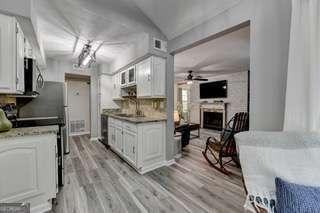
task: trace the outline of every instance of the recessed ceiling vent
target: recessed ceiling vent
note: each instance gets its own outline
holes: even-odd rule
[[[153,38],[153,48],[160,51],[167,52],[167,42],[156,38]]]

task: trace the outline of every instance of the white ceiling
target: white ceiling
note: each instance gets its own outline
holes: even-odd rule
[[[242,0],[133,0],[140,8],[161,30],[168,38],[169,40],[174,38],[178,36],[209,19],[228,9],[241,1]]]
[[[106,41],[111,43],[103,46],[97,55],[98,61],[105,62],[110,62],[119,57],[126,51],[137,43],[141,34],[150,33],[157,35],[163,33],[166,37],[170,39],[179,35],[225,10],[242,0],[35,0],[39,29],[44,45],[45,54],[49,57],[68,59],[76,59],[84,44],[87,40]]]
[[[46,54],[49,57],[69,59],[76,58],[84,44],[87,40],[102,41],[108,42],[99,50],[98,59],[104,62],[109,62],[115,58],[120,56],[122,52],[131,47],[136,41],[140,34],[147,32],[160,32],[156,26],[151,22],[131,0],[65,0],[37,0],[38,23]]]
[[[203,77],[208,77],[216,75],[223,74],[238,72],[249,70],[250,64],[250,27],[248,26],[223,36],[204,43],[175,55],[174,61],[175,65],[175,74],[176,80],[182,80],[186,78],[187,72],[189,70],[193,70],[197,76],[197,73]]]

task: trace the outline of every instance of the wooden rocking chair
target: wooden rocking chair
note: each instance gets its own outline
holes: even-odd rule
[[[209,163],[211,165],[216,169],[221,172],[227,175],[231,175],[231,172],[227,171],[225,167],[228,164],[233,161],[240,168],[240,164],[238,158],[235,140],[234,139],[234,135],[239,132],[246,131],[249,129],[248,122],[248,113],[242,112],[240,113],[236,113],[232,119],[228,122],[226,126],[223,130],[219,140],[214,137],[210,137],[207,139],[206,146],[205,150],[202,152],[205,158]],[[212,153],[211,154],[215,160],[215,162],[211,161],[208,156],[208,153]],[[224,158],[229,158],[225,163],[223,160]]]

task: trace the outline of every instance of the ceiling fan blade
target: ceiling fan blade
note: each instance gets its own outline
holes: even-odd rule
[[[208,79],[200,78],[195,78],[192,80],[201,81],[208,81]]]
[[[183,81],[176,83],[179,85],[183,85],[187,84],[187,81]]]

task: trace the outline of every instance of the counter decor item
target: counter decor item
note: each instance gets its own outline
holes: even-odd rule
[[[4,111],[1,108],[0,111],[0,132],[3,132],[8,131],[12,128],[12,124],[7,118]]]

